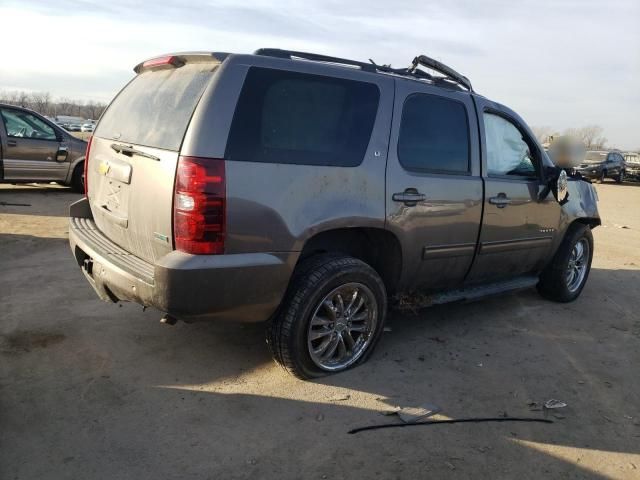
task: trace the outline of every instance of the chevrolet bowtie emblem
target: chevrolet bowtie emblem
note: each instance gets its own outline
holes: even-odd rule
[[[110,169],[110,165],[108,163],[102,162],[99,165],[99,166],[98,170],[101,175],[107,175]]]

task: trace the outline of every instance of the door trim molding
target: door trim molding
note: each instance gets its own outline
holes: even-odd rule
[[[469,256],[473,256],[476,248],[476,243],[464,243],[462,244],[455,244],[441,245],[427,246],[423,247],[422,260],[428,260],[440,258],[451,258]]]
[[[501,253],[509,251],[525,249],[542,248],[548,247],[551,243],[553,238],[552,236],[540,236],[538,237],[533,237],[510,240],[481,242],[480,247],[479,255],[488,254]]]

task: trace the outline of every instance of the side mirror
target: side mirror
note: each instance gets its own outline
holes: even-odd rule
[[[565,170],[563,168],[559,173],[556,182],[555,196],[559,204],[562,205],[568,201],[569,194],[568,189],[568,176]]]
[[[563,205],[568,202],[569,197],[568,186],[568,175],[564,169],[557,167],[548,167],[545,171],[547,182],[545,187],[539,196],[539,201],[543,200],[548,196],[549,192],[552,192],[557,202],[561,205]]]
[[[56,155],[56,161],[59,162],[64,162],[67,160],[68,156],[68,148],[66,147],[60,147],[57,152]]]

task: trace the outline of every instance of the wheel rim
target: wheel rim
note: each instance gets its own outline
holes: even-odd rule
[[[573,293],[579,289],[583,282],[587,271],[589,256],[589,243],[585,238],[581,238],[574,246],[570,255],[566,275],[566,282],[568,290]]]
[[[360,358],[372,341],[378,319],[378,312],[377,305],[374,295],[368,287],[360,283],[347,283],[336,288],[330,292],[319,302],[314,311],[310,322],[307,337],[308,350],[312,360],[319,368],[329,371],[344,369],[354,363]]]

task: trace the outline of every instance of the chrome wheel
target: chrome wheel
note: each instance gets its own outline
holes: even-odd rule
[[[581,286],[587,272],[589,257],[589,243],[586,238],[581,238],[575,244],[570,255],[566,275],[566,279],[567,289],[572,293],[578,290]]]
[[[371,290],[362,283],[347,283],[336,288],[327,294],[319,303],[315,309],[309,325],[307,340],[309,353],[312,360],[319,368],[329,371],[344,369],[354,363],[360,358],[372,341],[378,320],[378,312],[376,300]]]

